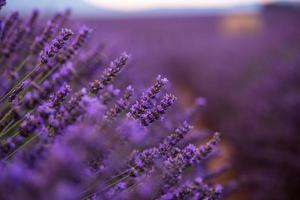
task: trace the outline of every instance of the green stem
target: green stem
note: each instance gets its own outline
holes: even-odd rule
[[[12,112],[12,109],[10,109],[3,117],[0,121],[0,123],[2,123],[9,117]]]
[[[23,67],[30,57],[30,55],[29,55],[23,60],[24,61],[20,63],[14,72],[16,73],[20,71]]]
[[[27,145],[32,141],[37,138],[38,135],[34,134],[34,135],[28,138],[22,145],[17,148],[12,152],[5,157],[2,161],[7,161],[11,158],[19,151],[26,147],[26,145]]]
[[[5,127],[6,130],[1,131],[0,136],[0,138],[8,134],[8,133],[19,125],[20,125],[20,123],[24,120],[26,115],[24,116],[19,120],[14,122],[9,128],[7,127]],[[34,111],[32,110],[31,110],[26,113],[26,114],[30,114]]]
[[[4,102],[0,109],[2,114],[5,110],[5,109],[9,108],[10,104],[8,102]]]
[[[14,123],[11,127],[7,128],[6,129],[6,130],[1,132],[0,134],[0,138],[1,138],[5,136],[15,128],[23,121],[21,120],[19,120],[15,122]]]
[[[42,79],[38,81],[37,84],[40,84],[45,80],[55,71],[57,71],[55,70],[59,68],[59,65],[54,67],[44,76],[40,78]]]
[[[0,102],[2,102],[8,98],[15,89],[16,88],[23,82],[28,78],[34,73],[40,69],[41,63],[39,64],[30,72],[23,78],[22,79],[22,80],[17,83],[12,89],[3,96],[1,97]]]
[[[0,138],[2,134],[2,132],[8,131],[6,130],[15,122],[13,120],[9,122],[3,129],[0,133]]]

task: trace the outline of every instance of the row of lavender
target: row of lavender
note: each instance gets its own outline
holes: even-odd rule
[[[38,22],[39,13],[35,10],[29,19],[21,19],[16,11],[2,21],[0,54],[1,72],[1,110],[0,154],[1,159],[0,190],[0,199],[10,200],[23,199],[220,199],[229,195],[236,186],[235,181],[227,183],[222,187],[214,182],[214,178],[228,168],[223,165],[214,170],[209,170],[207,163],[221,152],[216,151],[216,146],[220,139],[220,134],[216,133],[208,140],[209,134],[204,134],[193,128],[194,135],[205,142],[198,145],[190,144],[189,133],[193,127],[188,122],[192,123],[202,103],[198,102],[185,112],[179,105],[175,105],[176,97],[168,91],[168,80],[159,75],[151,86],[147,89],[135,87],[135,91],[142,90],[142,94],[134,95],[134,88],[124,79],[119,78],[119,74],[128,64],[129,57],[125,52],[107,65],[104,55],[102,45],[93,46],[87,42],[92,30],[83,26],[79,32],[64,28],[71,12],[59,13],[45,24]],[[96,80],[88,82],[95,74],[99,74]],[[177,112],[168,109],[172,106],[177,108]]]

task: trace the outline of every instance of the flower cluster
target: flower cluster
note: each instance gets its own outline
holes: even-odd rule
[[[213,154],[220,139],[220,133],[215,133],[212,138],[195,145],[191,144],[186,137],[193,127],[188,123],[199,106],[194,106],[184,114],[172,110],[177,99],[166,86],[168,80],[159,75],[152,86],[146,89],[131,85],[126,79],[119,78],[123,69],[130,65],[130,56],[126,53],[122,53],[109,64],[103,55],[102,48],[89,48],[89,37],[92,33],[90,28],[83,26],[78,32],[64,27],[73,23],[66,23],[70,11],[57,14],[43,26],[43,23],[38,23],[38,12],[34,11],[28,21],[20,18],[17,12],[13,13],[7,18],[1,31],[0,58],[2,76],[0,92],[1,97],[0,114],[0,199],[10,200],[23,199],[57,200],[74,199],[200,199],[215,200],[222,198],[221,186],[213,184],[213,177],[205,163],[209,162],[208,158],[213,158],[217,153]],[[128,135],[139,137],[143,142],[138,142]],[[144,91],[140,96],[137,91]],[[31,33],[27,31],[30,26]],[[26,36],[28,40],[22,40]],[[200,177],[199,171],[203,172]]]

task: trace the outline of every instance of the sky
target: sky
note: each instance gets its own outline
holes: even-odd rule
[[[247,11],[257,11],[262,3],[274,2],[278,2],[278,0],[8,0],[3,13],[8,13],[17,10],[24,14],[29,14],[34,9],[38,9],[43,13],[48,14],[52,14],[56,12],[70,8],[76,16],[95,16],[97,17],[102,16],[106,17],[117,16],[139,16],[143,15],[147,16],[158,15],[180,15],[204,13],[221,13],[229,11],[229,12],[238,10]],[[300,2],[300,0],[280,0],[281,1],[289,1]]]
[[[255,4],[266,2],[269,0],[84,0],[87,2],[99,7],[104,8],[125,11],[131,11],[151,9],[172,8],[177,8],[175,9],[182,8],[224,8],[228,7]]]

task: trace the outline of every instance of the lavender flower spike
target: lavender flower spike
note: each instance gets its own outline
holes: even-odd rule
[[[52,108],[53,107],[59,107],[59,105],[61,105],[64,101],[69,93],[71,92],[71,87],[69,85],[65,84],[56,94],[50,97],[51,101]]]
[[[166,193],[166,194],[156,200],[165,200],[194,199],[216,200],[221,200],[222,188],[219,184],[213,187],[211,187],[203,183],[201,178],[197,178],[192,182],[188,182],[171,192]]]
[[[6,5],[6,0],[0,0],[0,9],[1,11],[2,7]]]
[[[167,158],[171,153],[171,149],[176,146],[179,142],[192,128],[191,124],[190,126],[185,120],[176,130],[161,143],[156,147],[145,149],[141,152],[134,151],[131,156],[132,157],[130,161],[129,160],[129,164],[131,167],[133,176],[138,176],[138,174],[142,173],[151,169],[155,159],[158,159],[166,157]]]
[[[46,42],[47,42],[51,39],[53,35],[56,30],[55,20],[51,20],[47,22],[46,26],[43,31],[42,35],[36,37],[33,42],[30,48],[31,53],[34,54],[38,54],[44,47]]]
[[[65,46],[66,43],[70,38],[73,34],[73,32],[69,29],[64,28],[64,29],[61,30],[61,32],[58,37],[53,40],[49,48],[47,48],[42,52],[41,57],[41,63],[46,64],[49,62],[49,58],[50,59],[56,55],[59,51],[61,49]]]
[[[98,80],[93,81],[90,85],[89,92],[93,95],[97,95],[99,91],[100,90],[104,89],[104,87],[108,85],[115,77],[121,70],[126,64],[129,58],[129,55],[125,52],[121,54],[119,58],[110,63],[110,65],[103,73],[100,79]]]
[[[10,16],[5,22],[1,35],[1,40],[4,40],[7,35],[10,31],[13,25],[15,24],[19,17],[19,13],[17,12],[13,12]]]
[[[117,101],[115,106],[107,111],[104,116],[106,120],[111,120],[117,117],[118,115],[119,114],[125,110],[128,109],[130,101],[130,99],[132,96],[134,91],[132,87],[133,86],[128,86],[123,96]]]
[[[130,114],[133,118],[138,119],[146,110],[147,109],[151,108],[153,105],[152,101],[166,84],[167,84],[168,80],[160,75],[158,75],[154,84],[144,93],[143,94],[139,100],[135,102],[135,104],[131,107],[130,112]]]
[[[155,121],[161,118],[162,115],[165,114],[166,110],[175,102],[176,98],[174,95],[170,94],[166,94],[160,103],[154,107],[154,109],[146,111],[145,113],[141,115],[139,119],[141,123],[143,126],[147,126],[154,122]]]
[[[84,26],[80,31],[80,32],[76,39],[74,43],[63,52],[58,55],[57,58],[57,63],[63,64],[66,63],[67,60],[71,59],[78,50],[79,49],[82,47],[87,40],[89,36],[92,31],[92,30]]]
[[[170,135],[166,138],[164,140],[160,145],[159,143],[159,148],[160,154],[165,155],[169,154],[171,149],[177,145],[184,137],[184,136],[194,127],[189,124],[187,123],[189,122],[184,121],[181,126],[180,126]]]
[[[9,102],[12,102],[18,95],[20,93],[25,89],[23,88],[26,88],[30,82],[29,80],[27,80],[23,81],[17,88],[15,88],[9,96],[8,99]]]
[[[187,145],[184,149],[180,150],[175,157],[171,157],[164,162],[164,173],[163,178],[165,183],[164,186],[164,190],[168,190],[172,187],[176,185],[181,179],[184,168],[185,169],[190,166],[192,166],[196,164],[201,162],[202,160],[206,159],[213,150],[216,145],[220,140],[220,133],[215,133],[212,139],[209,140],[205,145],[198,147],[192,144]]]
[[[36,22],[39,15],[39,11],[37,10],[33,10],[30,18],[27,24],[29,28],[33,28]]]

